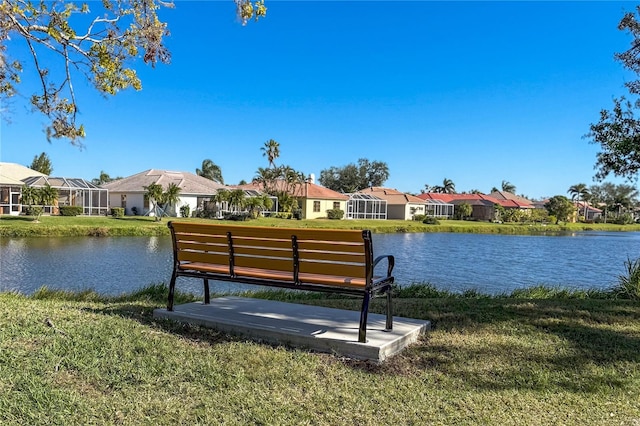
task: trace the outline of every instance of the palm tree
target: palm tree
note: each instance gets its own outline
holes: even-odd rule
[[[162,202],[163,194],[163,190],[162,186],[156,183],[151,184],[143,187],[146,191],[146,195],[150,203],[152,203],[153,207],[150,211],[152,210],[154,213],[156,222],[161,220],[158,214],[158,203]]]
[[[221,168],[217,165],[210,159],[205,159],[202,163],[202,169],[196,168],[196,174],[219,183],[224,184],[223,176],[222,175]]]
[[[259,167],[253,179],[253,181],[261,184],[264,191],[270,193],[275,190],[275,184],[277,176],[275,169],[271,169]]]
[[[43,207],[48,206],[52,207],[50,213],[53,213],[52,208],[58,199],[59,194],[57,189],[53,188],[47,183],[42,187],[38,189],[37,193],[38,199],[39,197],[39,202]]]
[[[24,185],[21,190],[21,195],[20,199],[22,204],[26,205],[31,206],[37,203],[38,196],[38,192],[36,188]]]
[[[585,197],[589,197],[589,192],[586,184],[582,183],[578,183],[580,184],[573,185],[569,188],[567,192],[571,194],[571,198],[579,207],[581,201],[584,201]],[[587,220],[587,208],[586,203],[583,203],[584,215],[584,219]]]
[[[267,157],[269,164],[270,168],[275,168],[275,159],[280,156],[279,143],[271,138],[270,140],[266,141],[261,149],[263,152],[263,156]]]
[[[454,194],[455,192],[455,185],[453,181],[449,179],[445,178],[442,185],[437,185],[432,188],[434,192],[439,193]]]
[[[246,204],[246,194],[244,190],[240,189],[235,189],[230,192],[229,197],[229,204],[234,207],[234,211],[238,211],[238,212],[243,210]]]
[[[216,194],[211,197],[210,200],[213,203],[215,203],[215,211],[217,212],[225,210],[225,203],[229,202],[230,195],[230,191],[226,189],[222,188],[217,190]]]
[[[265,210],[270,210],[273,206],[273,199],[267,194],[262,194],[261,196],[262,200],[262,204]]]
[[[247,199],[245,203],[246,207],[248,207],[250,215],[253,219],[257,218],[260,210],[264,208],[264,198],[260,196],[255,196]]]
[[[168,207],[176,205],[180,198],[179,196],[181,191],[180,187],[174,183],[170,183],[166,191],[162,195],[162,200],[164,205],[165,203],[164,210],[166,211]]]
[[[113,178],[107,173],[105,171],[101,170],[99,177],[97,178],[92,179],[91,183],[97,186],[117,180],[122,179],[120,176]]]
[[[513,194],[515,194],[516,190],[516,186],[511,183],[507,181],[503,180],[501,184],[501,187],[503,192],[507,192]]]

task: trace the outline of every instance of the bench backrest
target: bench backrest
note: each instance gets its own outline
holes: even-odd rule
[[[173,238],[175,262],[179,264],[195,262],[229,267],[229,274],[233,276],[233,268],[238,267],[258,268],[291,273],[294,281],[299,273],[332,275],[363,279],[367,284],[371,282],[373,274],[372,268],[373,256],[370,230],[346,230],[260,227],[170,221],[169,226]]]

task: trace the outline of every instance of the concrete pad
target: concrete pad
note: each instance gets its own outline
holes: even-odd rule
[[[360,312],[354,311],[248,298],[231,296],[212,299],[209,305],[197,302],[173,306],[174,310],[170,312],[164,308],[154,310],[154,318],[165,318],[214,328],[224,332],[248,337],[277,344],[331,353],[352,358],[371,360],[381,362],[404,349],[430,328],[430,321],[397,317],[393,318],[393,330],[385,330],[385,315],[368,313],[367,343],[358,343],[358,333]]]

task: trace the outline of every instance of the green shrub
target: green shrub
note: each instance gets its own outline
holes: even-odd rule
[[[240,212],[238,213],[228,213],[223,216],[224,220],[237,221],[244,221],[249,220],[251,216],[249,212]]]
[[[278,212],[273,215],[274,218],[287,219],[291,219],[292,217],[292,213],[290,212]]]
[[[328,219],[337,220],[342,219],[344,216],[344,211],[340,209],[329,209],[331,210],[327,210],[327,215]]]
[[[26,206],[28,207],[23,207],[23,209],[26,215],[31,216],[38,216],[42,215],[44,209],[40,206]]]
[[[217,213],[215,210],[211,209],[196,209],[194,212],[194,217],[200,218],[211,219],[216,219],[217,217]]]
[[[59,212],[61,216],[77,216],[83,214],[83,208],[80,206],[60,206],[59,208]]]
[[[180,207],[180,213],[181,217],[185,218],[190,217],[190,207],[188,204]]]
[[[415,214],[417,215],[413,215],[412,220],[417,221],[424,222],[424,221],[427,217],[427,215],[423,214]]]
[[[138,210],[136,206],[133,206],[131,209],[132,214],[135,216],[139,215],[138,214]]]
[[[122,217],[124,217],[125,211],[125,209],[121,207],[115,207],[111,208],[111,214],[112,216],[117,218]]]
[[[617,296],[635,300],[640,300],[640,258],[636,259],[633,262],[629,257],[624,263],[627,274],[618,276],[618,284],[614,287],[613,291]]]
[[[441,223],[434,217],[432,216],[427,216],[422,222],[425,224],[438,225]]]
[[[622,225],[630,224],[634,224],[634,219],[632,215],[629,213],[624,213],[616,218],[614,222],[614,223]]]

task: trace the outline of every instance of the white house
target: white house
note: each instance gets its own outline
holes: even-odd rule
[[[25,185],[24,179],[31,177],[37,177],[46,176],[44,174],[21,165],[14,163],[0,162],[0,214],[20,215],[21,209],[21,202],[20,200],[22,187]]]
[[[225,185],[188,172],[182,172],[150,169],[128,177],[103,184],[102,187],[109,190],[109,204],[111,208],[116,207],[125,208],[125,215],[154,215],[150,210],[153,206],[146,195],[147,191],[145,188],[152,184],[159,184],[165,191],[172,182],[180,188],[179,200],[176,205],[172,207],[172,211],[166,213],[172,216],[176,216],[182,206],[188,205],[191,213],[206,202],[222,188],[227,188]]]

